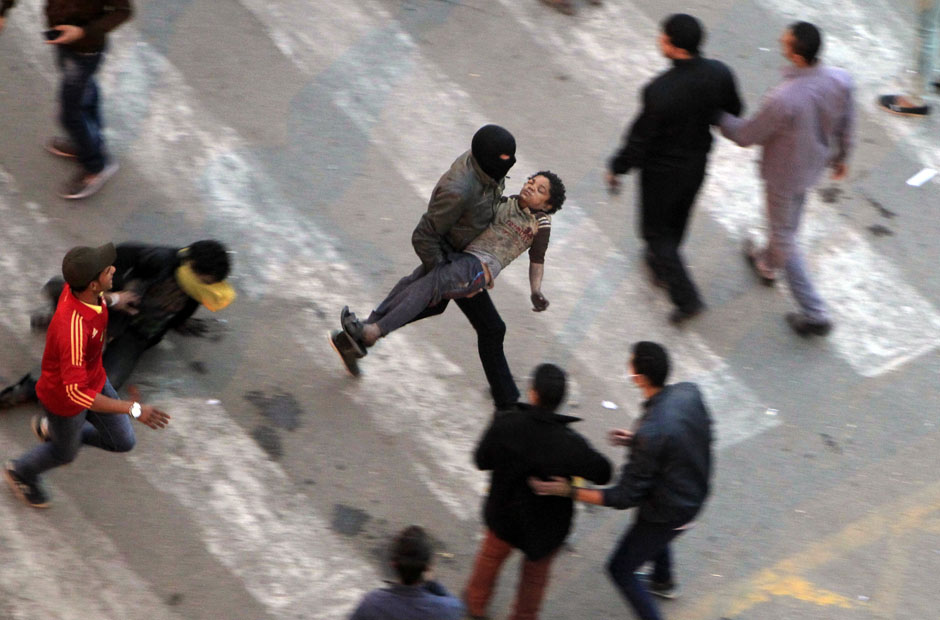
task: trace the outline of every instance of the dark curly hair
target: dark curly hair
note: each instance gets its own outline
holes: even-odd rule
[[[550,194],[549,203],[554,207],[550,210],[546,210],[546,213],[554,213],[561,209],[566,199],[566,188],[559,176],[552,172],[547,170],[543,170],[531,175],[529,179],[539,176],[544,176],[550,181]]]
[[[215,240],[200,240],[190,245],[184,259],[191,261],[191,268],[198,274],[212,277],[216,282],[220,282],[228,277],[230,270],[230,262],[227,248],[221,243]]]

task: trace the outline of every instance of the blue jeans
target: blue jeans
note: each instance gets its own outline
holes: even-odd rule
[[[940,45],[940,0],[920,0],[918,9],[917,33],[915,55],[917,75],[912,78],[913,83],[912,94],[917,97],[921,97],[930,90],[930,83],[936,79],[937,63]]]
[[[635,571],[647,561],[654,560],[653,582],[672,582],[671,568],[672,564],[669,543],[683,531],[675,529],[681,525],[656,523],[642,520],[638,518],[632,527],[622,538],[617,547],[608,560],[607,569],[616,586],[634,609],[641,620],[658,620],[662,619],[651,596],[644,585],[635,575]]]
[[[377,323],[383,335],[387,335],[413,320],[429,307],[437,305],[444,299],[455,299],[462,298],[485,289],[485,278],[483,268],[479,259],[472,255],[463,253],[450,254],[447,262],[439,264],[429,272],[425,272],[424,267],[420,266],[408,276],[401,279],[371,314],[365,323]]]
[[[443,313],[452,297],[470,322],[477,334],[479,356],[496,406],[500,408],[516,402],[520,395],[507,362],[503,347],[506,327],[485,288],[473,297],[464,296],[481,288],[470,280],[475,280],[480,271],[473,271],[473,263],[479,266],[479,260],[467,254],[459,253],[451,257],[470,257],[473,261],[461,258],[465,279],[457,278],[457,284],[467,283],[465,287],[449,287],[438,282],[437,292],[441,294],[437,302],[433,302],[434,294],[410,297],[406,302],[414,305],[407,309],[399,308],[402,316],[408,316],[404,323],[414,322]],[[392,301],[425,275],[424,268],[420,266],[412,274],[400,280],[382,303],[372,313],[365,322],[370,323],[378,322],[389,314]],[[395,323],[389,318],[385,325],[378,323],[383,333]],[[394,325],[395,330],[402,325]],[[433,280],[424,284],[433,284]],[[416,307],[418,314],[413,314]]]
[[[29,482],[34,483],[43,472],[73,462],[83,444],[114,452],[128,452],[135,446],[136,440],[130,416],[123,414],[106,414],[85,410],[74,416],[62,416],[51,413],[43,406],[47,417],[50,441],[38,444],[13,462],[17,473]],[[107,380],[101,394],[111,398],[118,398],[117,393]]]
[[[105,53],[77,53],[61,45],[56,47],[57,53],[57,63],[62,73],[62,81],[60,91],[60,120],[76,150],[77,159],[88,174],[98,174],[104,167],[107,159],[102,131],[103,127],[100,114],[98,89],[94,76]]]

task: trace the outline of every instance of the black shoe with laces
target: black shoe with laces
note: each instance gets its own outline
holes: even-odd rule
[[[355,344],[346,332],[341,330],[336,330],[329,334],[330,345],[340,357],[346,369],[352,376],[357,377],[361,374],[358,365],[358,360],[361,356],[357,354],[357,348]]]
[[[367,353],[367,348],[363,340],[363,326],[354,313],[349,310],[348,306],[344,306],[341,312],[340,319],[341,326],[343,330],[348,336],[350,340],[355,346],[359,357],[364,357]]]
[[[795,332],[801,336],[806,337],[813,335],[824,336],[828,335],[834,325],[830,321],[820,322],[812,322],[800,313],[794,312],[786,313],[786,320],[789,325]]]
[[[22,501],[28,505],[37,508],[46,508],[49,504],[49,500],[47,495],[38,482],[34,483],[29,483],[16,472],[12,461],[8,461],[5,465],[4,470],[4,476],[14,494]]]
[[[0,390],[0,409],[12,407],[32,401],[36,400],[35,391],[35,387],[36,381],[29,372],[16,383]]]

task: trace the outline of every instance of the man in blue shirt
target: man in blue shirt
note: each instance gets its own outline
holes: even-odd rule
[[[427,534],[421,527],[412,525],[406,528],[398,535],[392,545],[391,564],[399,578],[398,583],[392,583],[387,587],[374,590],[366,594],[349,620],[461,620],[464,615],[464,605],[447,591],[440,583],[430,579],[432,549]]]

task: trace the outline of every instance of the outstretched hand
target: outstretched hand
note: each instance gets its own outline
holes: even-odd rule
[[[545,310],[549,307],[549,301],[544,296],[541,292],[535,292],[531,294],[530,299],[533,306],[533,311],[537,312],[541,312]]]
[[[141,404],[141,414],[138,421],[153,429],[161,429],[167,426],[171,417],[165,412],[152,405],[147,405]],[[139,403],[141,400],[141,393],[135,384],[128,387],[128,392],[130,396],[134,401]]]

